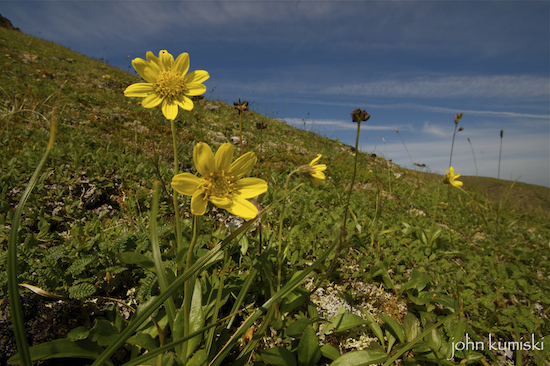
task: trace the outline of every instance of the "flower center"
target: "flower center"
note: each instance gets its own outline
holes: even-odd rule
[[[234,192],[234,188],[233,188],[235,184],[232,180],[233,176],[231,176],[230,172],[225,172],[213,172],[206,176],[207,184],[205,185],[206,191],[207,196],[224,197],[231,196]]]
[[[177,97],[186,93],[187,89],[183,75],[179,73],[168,70],[160,73],[156,83],[155,84],[155,91],[160,97],[165,98],[172,100],[177,99]]]

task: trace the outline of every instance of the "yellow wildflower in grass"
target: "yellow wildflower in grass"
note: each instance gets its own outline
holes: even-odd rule
[[[209,73],[203,70],[199,70],[188,73],[189,67],[189,57],[188,53],[181,53],[175,61],[173,56],[165,50],[161,50],[158,58],[150,51],[147,52],[146,59],[137,58],[132,61],[132,65],[138,73],[146,82],[133,84],[127,87],[123,94],[128,97],[143,97],[142,104],[144,108],[152,108],[157,106],[162,103],[162,111],[165,117],[170,120],[174,120],[178,113],[178,107],[188,110],[192,110],[194,105],[192,100],[186,96],[196,96],[202,94],[206,91],[206,86],[201,84],[209,78]]]
[[[229,143],[222,144],[215,155],[208,144],[201,142],[196,145],[193,152],[194,165],[202,177],[198,177],[190,173],[180,173],[173,177],[171,185],[176,192],[193,197],[191,201],[191,213],[195,215],[201,215],[205,213],[208,201],[232,214],[248,220],[255,218],[258,213],[256,206],[247,200],[267,191],[267,182],[258,178],[241,178],[256,164],[256,158],[253,152],[246,153],[233,162],[233,145]]]
[[[456,180],[461,174],[459,173],[454,174],[454,168],[451,166],[446,172],[445,183],[451,184],[455,187],[460,188],[463,184],[463,182]]]
[[[316,186],[322,184],[325,179],[325,175],[323,172],[327,169],[326,164],[316,164],[322,156],[321,154],[318,154],[317,157],[310,162],[309,165],[304,165],[300,167],[300,171],[308,175],[311,182]]]

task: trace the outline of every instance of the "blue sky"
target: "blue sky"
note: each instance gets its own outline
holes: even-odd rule
[[[413,163],[426,164],[431,171],[442,173],[448,168],[455,114],[465,113],[459,125],[465,129],[456,135],[452,166],[463,175],[476,175],[471,145],[474,149],[479,176],[497,177],[500,142],[500,130],[504,130],[500,177],[550,187],[550,65],[550,1],[183,1],[0,1],[0,13],[25,33],[60,44],[78,52],[130,71],[130,59],[165,49],[175,56],[182,52],[190,53],[191,70],[202,69],[210,73],[205,97],[231,103],[239,98],[251,101],[252,109],[267,116],[283,119],[289,124],[354,145],[356,125],[351,122],[350,113],[355,108],[367,109],[372,118],[361,126],[360,140],[361,150],[385,156],[403,167],[414,168]],[[412,158],[407,153],[395,128],[399,131]]]

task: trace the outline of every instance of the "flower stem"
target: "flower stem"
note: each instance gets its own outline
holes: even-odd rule
[[[182,236],[180,219],[179,214],[178,193],[173,189],[173,201],[175,217],[176,242],[176,246],[175,255],[177,258],[177,252],[182,250]],[[175,122],[174,120],[171,120],[171,127],[173,140],[174,160],[174,176],[178,174],[178,160],[176,139]],[[178,264],[178,270],[184,267]]]
[[[161,291],[164,292],[169,286],[162,261],[160,249],[158,241],[157,224],[157,218],[159,206],[159,181],[155,181],[153,184],[153,201],[150,222],[150,238],[154,263],[157,274],[157,280]],[[171,330],[174,331],[174,321],[176,314],[176,309],[172,297],[168,297],[165,303],[166,309]]]
[[[360,128],[361,121],[356,121],[358,127],[356,136],[355,153],[354,169],[352,178],[348,193],[345,209],[343,226],[342,231],[342,235],[337,246],[335,250],[333,259],[330,268],[326,272],[323,278],[318,282],[316,288],[311,292],[315,292],[328,277],[334,269],[338,257],[346,237],[346,225],[349,208],[350,201],[356,177],[358,154],[358,148]]]
[[[242,114],[244,113],[239,112],[240,122],[240,147],[241,157],[243,154],[243,147],[242,130]]]
[[[193,278],[189,278],[184,284],[184,297],[183,310],[186,315],[184,318],[184,336],[189,335],[189,319],[190,307],[192,292],[192,288]],[[194,246],[197,240],[200,222],[200,216],[194,214],[193,219],[193,236],[187,251],[186,266],[186,270],[189,270],[193,263],[193,256]],[[182,359],[185,363],[187,360],[187,341],[182,344]]]
[[[282,236],[284,216],[285,208],[289,182],[292,175],[299,171],[299,169],[296,169],[289,174],[286,181],[285,186],[284,194],[282,202],[282,206],[281,211],[279,223],[278,249],[278,266],[277,287],[277,291],[279,291],[281,286],[281,281],[282,263],[283,259],[282,244]]]

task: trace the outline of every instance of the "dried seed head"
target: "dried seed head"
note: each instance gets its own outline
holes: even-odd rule
[[[359,109],[355,109],[351,114],[352,120],[357,123],[364,121],[367,121],[370,117],[370,115],[364,110],[362,110],[358,108]]]
[[[234,102],[234,108],[239,111],[239,115],[241,113],[243,113],[249,110],[248,107],[248,101],[245,101],[241,102],[239,97],[239,101],[238,102]]]

